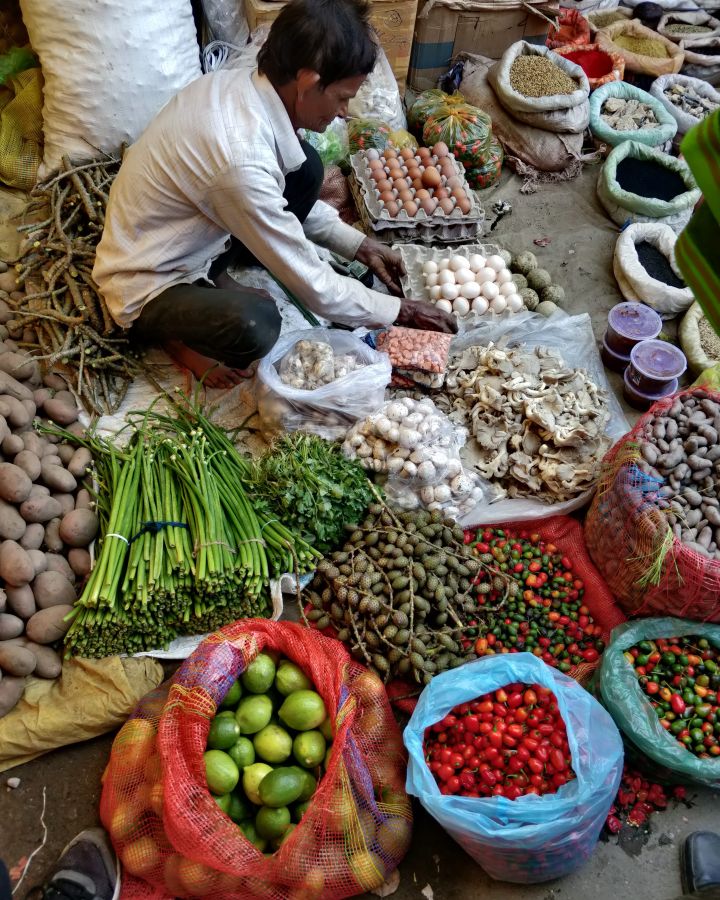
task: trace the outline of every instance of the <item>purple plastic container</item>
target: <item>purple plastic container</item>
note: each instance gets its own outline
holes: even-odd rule
[[[630,355],[631,362],[626,372],[627,379],[633,387],[649,395],[659,394],[664,396],[668,393],[667,389],[668,385],[679,378],[684,372],[687,366],[687,361],[683,351],[669,343],[658,340],[648,340],[637,343],[632,349]]]
[[[655,402],[673,394],[678,390],[678,379],[676,378],[668,382],[665,389],[659,392],[647,392],[640,389],[633,384],[629,379],[630,367],[625,370],[624,377],[623,394],[628,404],[637,409],[644,411],[650,408]]]
[[[653,309],[640,302],[624,302],[618,304],[611,309],[608,315],[608,326],[605,337],[606,344],[613,352],[624,356],[629,354],[635,344],[641,341],[655,339],[662,329],[662,319]]]
[[[605,366],[613,371],[623,373],[630,363],[630,356],[617,353],[608,346],[607,337],[604,337],[600,352],[601,357]]]

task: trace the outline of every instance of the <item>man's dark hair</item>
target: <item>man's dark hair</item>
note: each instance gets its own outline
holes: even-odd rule
[[[369,3],[365,0],[292,0],[282,10],[272,25],[267,39],[258,54],[258,68],[277,88],[294,80],[301,69],[308,69],[319,73],[322,87],[343,79],[368,74],[375,64],[378,48],[369,19]]]

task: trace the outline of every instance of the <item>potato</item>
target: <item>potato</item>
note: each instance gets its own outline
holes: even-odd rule
[[[0,575],[9,586],[20,586],[28,583],[34,578],[34,568],[28,553],[15,541],[6,540],[0,544]]]
[[[37,610],[34,596],[31,586],[28,584],[18,587],[9,587],[6,589],[7,599],[10,610],[17,616],[25,620],[30,618]]]
[[[0,668],[11,675],[21,677],[31,674],[35,670],[37,663],[36,657],[31,651],[24,647],[3,644],[5,643],[0,641]]]
[[[67,406],[71,407],[76,410],[77,406],[76,401],[72,393],[66,389],[61,389],[55,393],[53,399],[55,399]]]
[[[38,363],[31,357],[24,353],[6,352],[0,353],[0,371],[4,372],[21,381],[25,381],[33,376],[38,368]]]
[[[53,395],[49,388],[43,387],[44,388],[39,388],[33,391],[33,399],[39,411],[43,407],[44,403]]]
[[[26,472],[18,466],[8,462],[0,463],[0,498],[12,503],[22,503],[28,498],[32,487],[32,481]]]
[[[50,520],[45,529],[45,548],[53,553],[58,553],[63,550],[64,545],[59,535],[59,528],[61,519],[58,517]]]
[[[78,419],[79,411],[74,403],[71,405],[56,397],[54,397],[45,401],[43,409],[48,418],[57,424],[64,427],[70,425]]]
[[[0,323],[4,324],[15,316],[10,308],[7,302],[8,294],[3,291],[4,296],[0,300]]]
[[[67,431],[71,434],[77,437],[81,438],[85,436],[85,427],[78,420],[67,427]]]
[[[45,497],[50,496],[50,489],[43,485],[39,483],[34,483],[30,493],[30,498]]]
[[[74,587],[64,575],[56,571],[44,571],[37,576],[32,584],[32,588],[36,603],[39,609],[46,609],[53,606],[62,605],[70,605],[74,603],[77,597]]]
[[[90,450],[84,447],[80,447],[74,451],[73,456],[66,465],[71,474],[77,479],[82,478],[86,473],[92,461]]]
[[[2,448],[3,454],[7,457],[12,457],[16,455],[24,449],[24,445],[23,438],[18,435],[10,434],[2,440]]]
[[[90,492],[84,488],[77,492],[75,500],[75,509],[92,509],[94,506],[94,502]]]
[[[40,549],[31,549],[26,551],[31,559],[34,567],[36,577],[47,569],[47,563],[45,555]]]
[[[20,400],[20,402],[25,409],[29,417],[30,423],[34,419],[37,413],[37,407],[32,398],[25,398]]]
[[[70,626],[71,622],[62,620],[73,610],[71,605],[59,605],[40,610],[32,616],[26,625],[26,634],[30,640],[43,645],[49,644],[59,640],[65,635]]]
[[[24,449],[34,453],[38,458],[42,457],[44,450],[47,445],[46,441],[41,438],[35,431],[28,431],[22,435],[22,440]]]
[[[16,507],[0,499],[0,538],[8,540],[21,540],[25,534],[27,526],[25,521],[16,508]]]
[[[11,431],[9,426],[4,417],[0,416],[0,443],[2,443],[11,435]]]
[[[63,443],[56,446],[56,453],[60,458],[63,465],[67,467],[76,452],[76,448],[69,444]]]
[[[67,514],[62,520],[59,533],[62,540],[71,547],[85,547],[89,545],[97,534],[99,527],[99,521],[97,516],[93,511],[85,509],[77,509]]]
[[[25,683],[23,678],[9,677],[4,677],[0,683],[0,719],[8,714],[17,704],[22,697],[24,691]]]
[[[21,505],[20,509],[20,513],[25,522],[30,523],[45,523],[60,517],[62,512],[62,508],[57,500],[49,496],[32,496]]]
[[[60,573],[71,583],[75,582],[75,575],[67,559],[58,553],[46,553],[47,571]]]
[[[55,452],[56,448],[53,447],[50,452],[44,454],[42,460],[41,464],[56,466],[63,468],[62,460],[59,455]]]
[[[18,398],[3,394],[0,397],[0,411],[8,423],[15,428],[22,428],[28,426],[34,417],[30,415]],[[4,375],[0,372],[0,383]],[[10,377],[5,375],[4,377]]]
[[[35,655],[37,664],[33,674],[37,677],[52,679],[59,677],[62,671],[62,660],[59,654],[50,647],[41,645],[27,640],[23,645]]]
[[[92,567],[90,554],[85,548],[72,548],[68,553],[67,557],[69,564],[76,576],[82,579],[90,573]]]
[[[60,504],[62,512],[60,513],[61,517],[66,515],[74,510],[75,506],[75,500],[73,494],[67,493],[53,493],[51,496]]]
[[[7,396],[17,400],[28,399],[32,399],[32,390],[21,383],[11,376],[4,372],[0,372],[0,395],[3,395],[3,399]]]
[[[44,529],[41,523],[32,523],[27,525],[24,533],[19,540],[20,545],[27,550],[38,549],[42,546],[44,539]],[[19,539],[6,536],[10,539]]]
[[[67,381],[56,373],[51,372],[45,375],[43,379],[43,384],[47,387],[54,391],[65,390],[67,389]]]
[[[41,467],[40,461],[35,453],[29,450],[24,449],[16,455],[13,461],[14,465],[22,469],[34,483],[40,475]]]
[[[18,617],[8,613],[0,613],[0,640],[6,640],[17,637],[23,633],[24,629],[24,622]]]
[[[53,491],[58,491],[66,493],[72,493],[77,487],[77,482],[73,475],[61,466],[50,464],[43,459],[41,466],[41,476],[43,483]]]

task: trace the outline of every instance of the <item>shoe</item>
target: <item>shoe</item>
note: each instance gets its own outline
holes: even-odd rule
[[[59,858],[54,872],[43,890],[43,900],[117,900],[120,892],[120,873],[118,859],[110,844],[107,834],[101,828],[92,828],[79,833],[66,847]]]
[[[684,893],[701,892],[714,888],[720,893],[720,835],[710,832],[700,831],[689,834],[681,847],[681,877]]]

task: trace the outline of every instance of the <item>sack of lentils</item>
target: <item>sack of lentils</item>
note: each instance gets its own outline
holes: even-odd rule
[[[669,39],[644,26],[634,18],[614,23],[599,31],[596,39],[599,47],[624,56],[626,71],[657,76],[679,72],[683,62],[683,52]]]
[[[675,12],[664,15],[661,19],[658,26],[658,33],[677,43],[687,40],[703,39],[720,36],[720,21],[705,12]]]
[[[720,394],[707,389],[693,388],[657,402],[605,456],[597,489],[585,521],[585,539],[589,554],[623,611],[630,616],[675,615],[702,621],[720,622],[720,498],[718,475],[720,471]]]
[[[511,45],[496,65],[489,70],[488,77],[491,85],[502,105],[519,121],[547,131],[577,133],[585,131],[589,121],[588,97],[590,88],[587,77],[581,67],[574,64],[545,47],[520,41]]]
[[[650,761],[654,777],[673,782],[693,782],[720,789],[720,709],[717,702],[720,689],[720,627],[668,617],[646,619],[623,624],[613,631],[611,642],[602,659],[597,685],[600,699],[621,731],[630,750]]]
[[[590,98],[590,129],[596,140],[614,147],[626,140],[632,140],[651,147],[668,148],[677,131],[677,122],[660,101],[643,90],[624,82],[610,82],[595,90]]]
[[[628,222],[650,222],[667,224],[678,234],[691,218],[694,207],[702,195],[687,164],[683,161],[634,141],[625,141],[612,150],[601,170],[597,187],[598,197],[611,219],[619,225],[624,225]]]
[[[593,44],[586,44],[580,45],[569,44],[554,48],[554,52],[582,68],[588,79],[590,90],[592,91],[604,84],[615,81],[622,81],[624,74],[625,66],[624,59],[619,55],[599,48]]]

